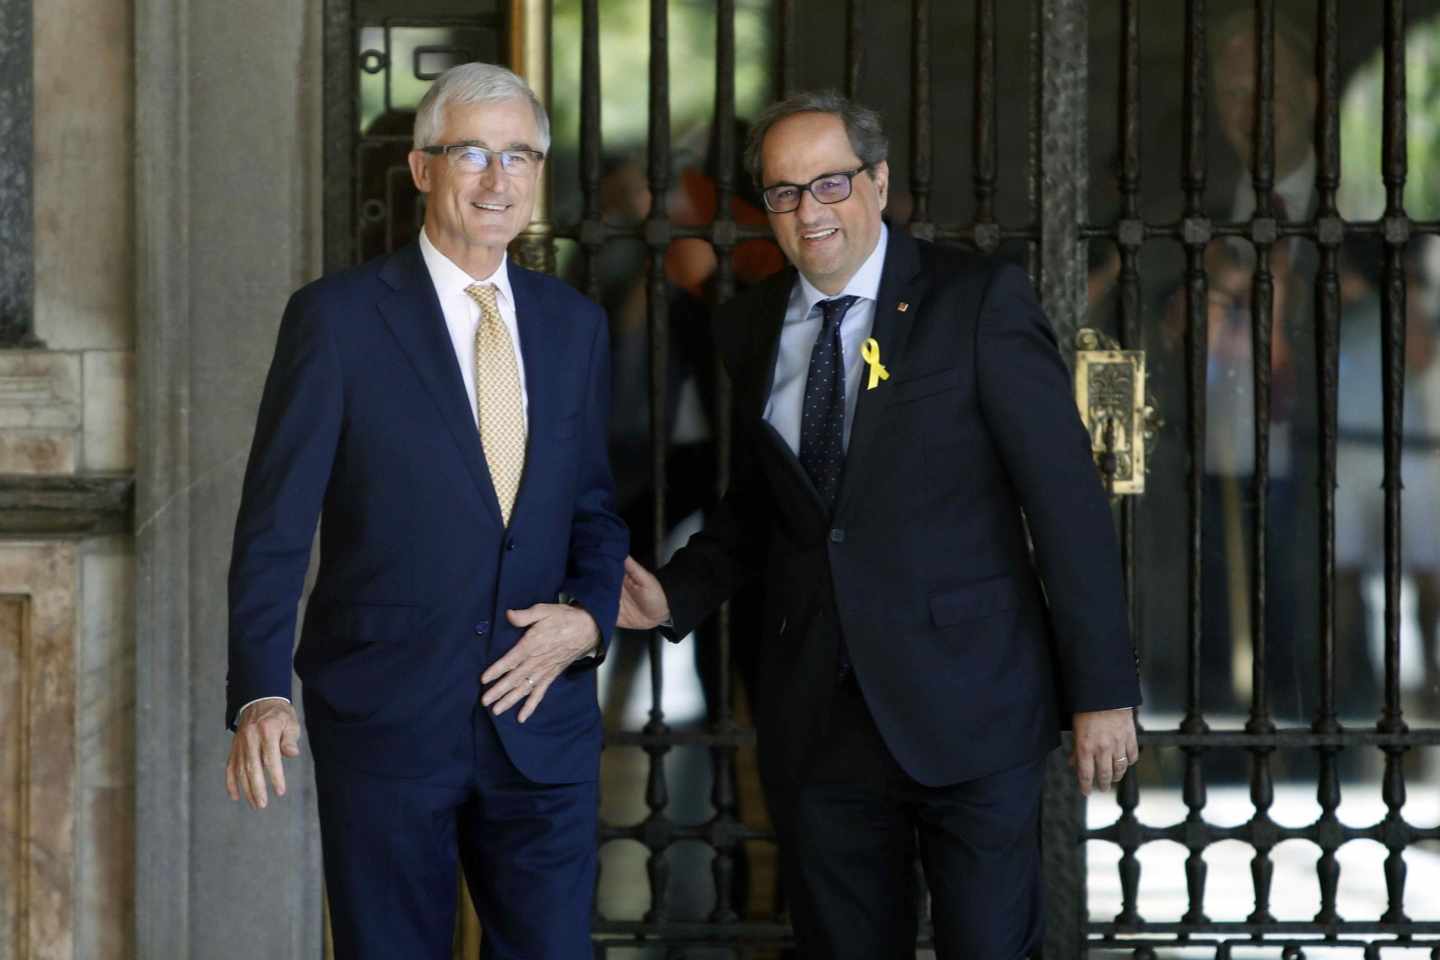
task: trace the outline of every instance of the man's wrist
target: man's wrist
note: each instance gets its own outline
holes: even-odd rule
[[[590,646],[582,653],[582,657],[595,658],[599,656],[603,636],[598,623],[592,615],[581,607],[580,610],[586,615],[590,622],[593,629],[592,640]]]
[[[292,705],[292,701],[287,697],[277,695],[256,698],[246,703],[239,708],[235,715],[235,726],[238,727],[245,713],[249,708],[258,704],[270,701],[280,701],[288,705]]]
[[[581,652],[577,659],[592,658],[598,658],[603,638],[603,634],[597,621],[578,599],[563,593],[559,596],[561,603],[585,615],[589,621],[593,629],[591,644]]]

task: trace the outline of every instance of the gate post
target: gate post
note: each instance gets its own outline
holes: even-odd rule
[[[1067,732],[1063,747],[1052,753],[1047,762],[1041,813],[1042,874],[1045,898],[1045,935],[1042,954],[1043,960],[1078,960],[1083,954],[1084,928],[1087,918],[1085,849],[1082,841],[1085,813],[1085,801],[1078,788],[1075,775],[1066,762],[1072,736]]]
[[[1040,221],[1039,299],[1070,362],[1075,331],[1085,323],[1087,260],[1081,237],[1081,226],[1087,215],[1088,168],[1086,99],[1088,76],[1088,0],[1036,0],[1035,22],[1040,80],[1032,128],[1038,130],[1035,193]],[[1046,905],[1045,960],[1078,960],[1084,953],[1084,927],[1087,917],[1085,852],[1082,840],[1086,805],[1065,759],[1071,739],[1067,733],[1065,746],[1048,759],[1042,808],[1042,858]]]
[[[0,344],[8,348],[40,346],[33,333],[34,285],[33,116],[33,16],[31,3],[0,0],[0,47],[5,53],[0,59],[0,152],[0,247],[6,254],[0,267]]]
[[[1088,0],[1037,0],[1035,18],[1038,36],[1040,86],[1034,128],[1038,128],[1038,166],[1035,190],[1040,220],[1039,298],[1067,354],[1085,317],[1087,263],[1080,230],[1087,213],[1088,171],[1087,132],[1088,32]]]

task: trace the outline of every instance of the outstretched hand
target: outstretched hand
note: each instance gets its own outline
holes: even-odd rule
[[[652,629],[670,619],[669,604],[663,588],[654,575],[631,557],[626,557],[619,612],[618,625],[625,629],[644,630]]]

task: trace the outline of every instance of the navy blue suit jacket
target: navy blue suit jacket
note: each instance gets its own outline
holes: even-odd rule
[[[442,766],[468,738],[483,671],[519,639],[504,613],[569,595],[600,625],[602,657],[616,618],[628,534],[615,509],[606,445],[609,390],[608,333],[602,310],[559,281],[508,264],[527,384],[529,431],[524,475],[508,529],[503,524],[471,408],[436,294],[418,247],[412,244],[391,255],[312,283],[293,295],[286,310],[262,399],[236,526],[229,583],[230,624],[226,725],[246,702],[263,696],[290,696],[295,617],[320,517],[320,561],[293,664],[303,684],[312,743],[366,770],[422,776]],[[599,658],[582,660],[555,681],[537,712],[522,726],[513,708],[495,722],[507,752],[519,770],[536,782],[576,782],[597,777],[601,734],[593,667]]]
[[[1012,767],[1052,750],[1070,713],[1135,705],[1140,699],[1112,520],[1055,338],[1022,270],[1002,261],[932,246],[891,228],[872,333],[891,378],[861,389],[834,514],[829,517],[793,451],[763,417],[773,378],[779,335],[795,272],[785,271],[728,305],[715,334],[733,383],[735,440],[730,486],[718,511],[660,573],[679,636],[688,631],[746,580],[761,575],[766,593],[755,704],[762,773],[783,783],[802,770],[835,688],[838,637],[843,637],[868,706],[894,758],[914,779],[929,786],[955,783]]]

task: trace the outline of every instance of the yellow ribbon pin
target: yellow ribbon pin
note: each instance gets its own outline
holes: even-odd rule
[[[888,380],[890,376],[889,372],[880,361],[880,354],[878,341],[872,337],[863,342],[861,353],[863,360],[870,368],[867,390],[874,390],[880,380]]]

